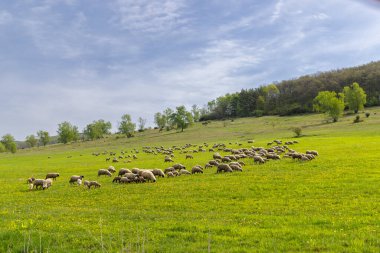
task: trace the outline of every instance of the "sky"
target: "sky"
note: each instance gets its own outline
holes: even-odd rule
[[[224,94],[318,72],[359,65],[380,59],[380,2],[373,0],[270,0],[266,1],[256,0],[73,0],[18,0],[0,2],[0,136],[10,133],[18,140],[24,140],[27,135],[34,134],[39,130],[45,130],[55,136],[59,123],[69,121],[81,130],[94,120],[102,119],[112,122],[114,132],[122,115],[128,112],[135,123],[139,117],[145,118],[148,125],[153,126],[153,115],[168,107],[202,105]]]

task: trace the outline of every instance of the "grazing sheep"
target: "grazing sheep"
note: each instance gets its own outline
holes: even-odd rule
[[[167,177],[174,177],[174,175],[170,170],[167,174]]]
[[[186,159],[193,159],[193,156],[191,155],[186,155]]]
[[[56,180],[57,177],[59,177],[59,173],[48,173],[45,178],[46,179],[53,178],[51,179]]]
[[[135,168],[133,168],[132,171],[133,174],[139,174],[140,170],[141,169]]]
[[[112,173],[105,169],[99,169],[98,172],[98,176],[104,175],[107,176],[111,177],[112,175],[110,174]]]
[[[237,162],[242,166],[243,166],[247,165],[242,161]]]
[[[242,168],[239,166],[235,164],[231,164],[233,165],[230,164],[230,166],[233,171],[238,171],[242,172]]]
[[[83,186],[88,186],[86,187],[91,188],[89,187],[90,181],[86,180],[85,180],[83,182]]]
[[[118,176],[122,176],[127,173],[132,173],[129,169],[121,168],[119,171]]]
[[[115,173],[116,171],[114,167],[115,166],[110,166],[109,165],[108,170],[110,173]]]
[[[265,160],[260,156],[254,156],[253,159],[254,159],[254,163],[264,164],[265,162]]]
[[[137,174],[131,173],[126,173],[122,176],[129,179],[130,180],[135,180],[136,177],[138,177]],[[139,172],[141,172],[140,170]]]
[[[117,158],[113,158],[112,162],[115,163],[119,162],[119,161]]]
[[[315,156],[318,156],[319,155],[317,151],[313,150],[309,150],[305,152],[307,153],[305,154],[311,154]]]
[[[72,175],[69,181],[70,184],[78,183],[80,186],[82,179],[85,177],[81,175],[81,176],[74,175],[73,177]],[[78,180],[80,180],[80,184],[79,182]]]
[[[213,159],[222,159],[221,155],[218,153],[214,153],[213,155]]]
[[[253,143],[255,141],[251,140],[248,140],[247,143]]]
[[[179,176],[179,175],[178,171],[172,171],[173,176]]]
[[[207,163],[205,165],[205,169],[210,168],[214,167],[210,164],[208,163]]]
[[[220,160],[222,160],[222,162],[231,162],[231,159],[228,157],[224,157]]]
[[[217,168],[217,173],[222,172],[222,171],[225,172],[232,172],[232,171],[231,167],[227,164],[219,164]]]
[[[174,164],[172,167],[176,170],[186,169],[186,167],[184,165],[180,164]]]
[[[220,165],[219,164],[216,160],[210,160],[208,163],[211,165],[216,166]]]
[[[156,182],[156,179],[154,175],[151,171],[142,171],[141,176],[147,181],[149,181]]]
[[[132,181],[130,179],[126,177],[122,177],[119,181],[119,183],[124,183],[122,184],[129,183]]]
[[[181,169],[179,172],[179,175],[190,175],[191,173],[185,169]]]
[[[164,171],[165,175],[166,174],[169,172],[175,171],[176,170],[172,167],[168,167],[170,168],[166,168]]]
[[[199,166],[195,166],[192,168],[192,172],[191,173],[193,174],[198,173],[202,173],[203,175],[203,171]]]
[[[90,181],[88,185],[89,190],[91,187],[92,186],[94,186],[94,188],[100,188],[101,187],[101,183],[100,185],[97,181]]]
[[[32,184],[35,179],[36,178],[32,177],[27,179],[27,184]]]
[[[165,157],[164,162],[175,162],[169,157]]]
[[[118,176],[114,178],[112,182],[114,183],[117,182],[115,183],[120,183],[121,178],[122,177]]]
[[[164,172],[160,169],[153,169],[152,172],[155,176],[161,177],[165,177],[165,176]]]

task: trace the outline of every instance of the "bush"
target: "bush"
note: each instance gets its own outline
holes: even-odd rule
[[[295,127],[291,130],[295,133],[295,137],[300,137],[302,134],[302,128],[300,127]]]
[[[263,110],[255,110],[254,112],[254,116],[259,117],[263,116],[264,112]]]
[[[360,119],[360,115],[357,115],[354,120],[353,123],[358,123],[363,121]]]
[[[368,112],[364,114],[366,115],[365,116],[368,118],[370,115],[370,113]]]

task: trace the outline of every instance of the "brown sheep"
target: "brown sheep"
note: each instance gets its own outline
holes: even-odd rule
[[[195,166],[192,168],[192,172],[191,173],[193,174],[198,173],[202,173],[203,175],[203,171],[199,166]]]
[[[210,160],[208,163],[211,165],[216,166],[220,165],[219,164],[218,162],[214,160]]]
[[[225,172],[232,172],[232,171],[231,167],[227,164],[221,164],[219,165],[218,165],[217,169],[217,173],[222,172],[222,171]]]
[[[141,176],[147,181],[149,181],[156,182],[156,179],[154,175],[151,171],[142,171]]]
[[[191,155],[186,155],[186,159],[193,159],[193,156]]]
[[[181,169],[179,172],[179,175],[190,175],[191,173],[185,169]]]
[[[254,156],[253,159],[254,159],[254,163],[264,164],[265,162],[265,161],[262,157],[258,156]]]
[[[78,183],[80,185],[81,184],[81,180],[85,177],[81,175],[81,176],[74,175],[73,177],[72,175],[69,181],[70,184]],[[78,179],[79,181],[80,179],[80,184],[79,183]]]
[[[119,183],[123,183],[123,184],[132,182],[132,181],[135,179],[131,180],[130,179],[126,177],[122,177],[119,182]]]
[[[172,167],[168,167],[170,168],[166,168],[164,171],[165,174],[169,172],[175,171],[176,170]]]
[[[133,174],[139,174],[140,169],[137,168],[133,168],[132,171]]]
[[[174,177],[174,175],[170,170],[167,174],[167,177]]]
[[[45,178],[46,179],[50,178],[54,180],[56,180],[57,177],[59,177],[59,173],[48,173]]]
[[[107,176],[111,177],[112,175],[110,174],[112,173],[105,169],[99,169],[98,172],[98,176],[104,175]]]
[[[175,162],[169,157],[165,157],[164,162]]]
[[[118,176],[122,176],[127,173],[132,173],[129,169],[123,168],[122,167],[119,171]]]
[[[118,176],[114,178],[112,182],[114,183],[117,182],[115,183],[120,183],[121,178],[122,177]]]
[[[228,157],[224,157],[220,160],[222,160],[222,162],[231,162],[231,159]]]
[[[115,173],[116,171],[114,167],[115,166],[110,166],[109,165],[108,170],[110,173]]]
[[[218,153],[214,153],[213,155],[213,159],[222,159],[221,155]]]
[[[164,172],[160,169],[153,169],[152,172],[155,176],[161,177],[165,177],[165,176]]]
[[[184,165],[180,164],[174,164],[172,167],[176,170],[186,169],[186,167]]]
[[[233,165],[230,164],[230,166],[233,171],[238,171],[242,172],[242,168],[239,166],[235,164],[231,164]]]

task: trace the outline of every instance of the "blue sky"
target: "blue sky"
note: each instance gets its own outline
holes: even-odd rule
[[[379,60],[380,46],[380,2],[373,0],[318,0],[313,1],[279,0],[260,1],[256,0],[187,0],[35,0],[20,0],[16,1],[0,1],[0,136],[9,133],[21,140],[43,128],[55,136],[58,123],[68,120],[82,129],[93,120],[104,119],[111,122],[115,129],[122,114],[129,113],[135,122],[140,117],[146,118],[149,124],[153,126],[153,114],[168,107],[173,108],[183,104],[189,107],[193,104],[202,105],[215,98],[226,93],[322,71],[358,65]]]

